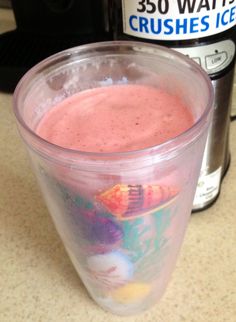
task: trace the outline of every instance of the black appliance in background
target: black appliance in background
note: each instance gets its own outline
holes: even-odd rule
[[[0,91],[12,92],[19,80],[27,70],[40,61],[50,55],[67,48],[91,42],[110,40],[111,36],[109,30],[107,12],[108,14],[107,5],[108,0],[12,0],[12,7],[17,25],[17,29],[0,35]]]

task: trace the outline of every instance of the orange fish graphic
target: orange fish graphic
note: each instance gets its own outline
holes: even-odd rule
[[[131,219],[135,217],[145,215],[151,211],[160,209],[174,201],[179,191],[175,188],[166,186],[154,185],[138,185],[140,184],[134,185],[117,184],[110,189],[100,194],[96,197],[108,210],[110,212],[121,220]]]

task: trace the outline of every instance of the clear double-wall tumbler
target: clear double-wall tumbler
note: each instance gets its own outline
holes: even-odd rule
[[[47,205],[61,239],[79,275],[92,298],[105,309],[119,315],[137,314],[158,302],[166,287],[174,267],[191,211],[205,144],[211,117],[213,95],[210,80],[198,65],[181,55],[168,49],[153,45],[131,42],[108,42],[92,44],[70,49],[50,57],[37,65],[26,74],[17,86],[14,96],[14,109],[20,134],[26,146]],[[162,144],[136,151],[111,153],[90,153],[63,148],[46,141],[36,134],[36,128],[46,112],[68,97],[83,90],[115,84],[141,84],[154,86],[180,97],[185,103],[193,117],[194,123],[192,127],[176,137]]]

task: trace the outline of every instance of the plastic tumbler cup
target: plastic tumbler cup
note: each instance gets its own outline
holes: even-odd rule
[[[141,312],[158,302],[166,287],[174,267],[191,211],[211,116],[213,96],[211,84],[205,72],[195,63],[182,55],[163,47],[133,42],[107,42],[87,45],[66,50],[48,58],[31,69],[20,81],[14,93],[14,109],[20,134],[27,148],[36,175],[53,221],[67,251],[79,275],[92,298],[103,308],[118,315],[127,315]],[[180,97],[184,102],[194,118],[194,125],[178,136],[162,144],[131,152],[117,153],[92,153],[63,148],[46,141],[38,136],[35,130],[40,120],[47,111],[67,97],[84,90],[114,84],[142,84],[155,86]]]

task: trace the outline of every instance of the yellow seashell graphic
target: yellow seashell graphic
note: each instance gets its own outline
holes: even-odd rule
[[[151,291],[151,287],[149,284],[143,283],[129,283],[119,288],[111,293],[112,298],[118,302],[123,304],[127,304],[141,300],[149,295],[150,291]]]
[[[177,188],[165,186],[157,185],[133,185],[117,184],[110,189],[102,193],[96,197],[107,209],[110,212],[121,220],[125,220],[130,219],[147,214],[149,211],[158,210],[155,208],[161,208],[168,205],[169,203],[173,202],[178,193],[179,192]]]

